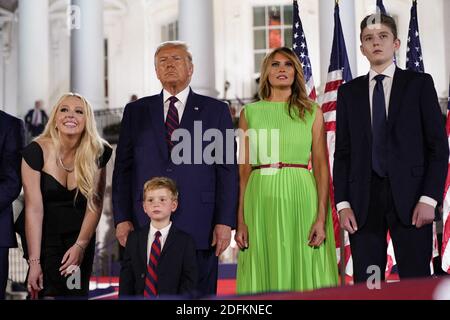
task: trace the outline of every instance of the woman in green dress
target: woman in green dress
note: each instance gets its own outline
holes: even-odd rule
[[[262,65],[259,95],[263,100],[246,105],[241,115],[239,125],[245,134],[240,138],[240,199],[238,215],[238,226],[235,239],[240,249],[238,260],[237,281],[237,293],[248,294],[281,291],[302,291],[338,285],[338,272],[334,236],[330,208],[328,203],[329,189],[329,174],[323,114],[319,106],[309,99],[307,95],[301,64],[291,49],[283,47],[276,49],[266,56]],[[308,163],[311,158],[312,171],[308,170]]]

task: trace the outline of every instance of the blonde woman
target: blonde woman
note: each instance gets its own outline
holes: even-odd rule
[[[25,197],[25,232],[28,245],[28,261],[29,265],[28,288],[31,298],[75,296],[88,296],[89,280],[92,269],[95,245],[95,231],[101,214],[106,174],[105,167],[111,155],[112,150],[108,143],[101,139],[97,131],[92,108],[84,97],[74,93],[69,93],[62,96],[53,109],[44,132],[24,149],[22,163],[22,180]],[[67,280],[68,275],[79,270],[80,282]]]
[[[240,200],[238,212],[238,225],[235,239],[241,251],[238,258],[237,283],[237,293],[244,294],[277,291],[301,291],[337,285],[338,277],[333,230],[328,203],[329,175],[323,115],[318,105],[308,99],[301,65],[295,54],[290,48],[277,48],[265,57],[262,67],[259,93],[261,101],[247,105],[241,114],[240,121],[240,128],[245,131],[251,129],[258,133],[257,139],[251,134],[241,142],[239,172],[240,176]],[[272,150],[269,160],[261,154],[260,150]],[[313,172],[308,170],[308,162],[311,157]],[[278,133],[278,138],[264,139],[264,136],[272,138],[272,133]],[[271,158],[278,154],[275,160]]]

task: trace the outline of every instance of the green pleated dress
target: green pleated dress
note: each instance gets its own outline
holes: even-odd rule
[[[327,215],[326,240],[319,248],[308,247],[308,236],[317,214],[317,203],[318,199],[316,185],[313,173],[304,168],[284,168],[280,169],[266,168],[252,171],[246,188],[244,202],[244,218],[248,227],[249,241],[249,248],[239,252],[237,274],[237,294],[246,294],[282,291],[302,291],[334,286],[338,284],[338,273],[334,235],[330,210]],[[281,162],[293,164],[308,164],[312,145],[312,127],[318,106],[314,105],[312,114],[307,111],[305,121],[290,118],[284,103],[278,102],[259,101],[246,106],[244,110],[249,129],[257,134],[250,135],[250,153],[255,156],[251,161],[253,165]],[[279,139],[265,138],[263,136],[272,137],[270,129],[278,129]],[[278,149],[278,159],[270,153],[272,149]],[[278,140],[278,148],[273,144]]]

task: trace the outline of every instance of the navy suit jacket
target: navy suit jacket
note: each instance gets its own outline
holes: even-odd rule
[[[197,278],[198,274],[195,245],[193,239],[187,234],[179,230],[172,225],[170,229],[159,259],[157,268],[158,286],[158,295],[193,295],[197,283]],[[120,274],[119,295],[124,297],[136,295],[143,296],[147,266],[148,262],[147,249],[148,236],[150,224],[140,229],[131,233],[128,237]]]
[[[444,123],[432,77],[428,74],[402,70],[397,68],[394,75],[388,111],[388,157],[387,161],[389,178],[395,207],[402,224],[411,225],[413,210],[422,195],[430,197],[442,204],[449,152]],[[359,77],[340,87],[338,93],[336,122],[336,145],[334,159],[333,178],[336,203],[349,200],[359,227],[363,226],[367,218],[372,170],[371,157],[372,143],[371,116],[369,100],[369,76]]]
[[[119,140],[116,152],[115,166],[113,176],[113,207],[115,224],[125,221],[131,221],[136,228],[145,225],[149,220],[142,207],[142,195],[144,183],[153,177],[166,176],[176,181],[179,192],[179,205],[172,217],[175,226],[191,235],[195,241],[197,249],[204,250],[210,248],[213,227],[217,224],[223,224],[234,228],[236,223],[236,213],[238,198],[238,176],[235,140],[230,138],[232,144],[224,147],[223,164],[194,164],[184,163],[177,165],[171,162],[165,137],[166,131],[164,123],[163,96],[162,91],[161,94],[143,98],[128,104],[125,109],[122,121]],[[202,130],[198,130],[201,135],[208,129],[217,129],[221,131],[225,145],[226,129],[233,129],[232,119],[227,105],[219,100],[196,94],[191,90],[189,94],[179,128],[187,129],[193,139],[188,145],[192,163],[195,151],[194,146],[198,145],[202,153],[211,142],[198,142],[198,135],[194,137],[194,121],[201,121]],[[232,164],[226,164],[226,158],[232,158]]]
[[[23,124],[21,120],[0,111],[0,247],[16,247],[17,245],[14,229],[12,203],[19,195],[22,187],[20,170],[21,168],[21,156],[20,152],[23,147],[24,139]]]

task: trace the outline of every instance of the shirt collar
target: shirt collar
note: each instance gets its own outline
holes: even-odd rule
[[[169,224],[165,227],[159,230],[152,225],[154,224],[150,224],[150,232],[151,238],[153,241],[155,233],[158,231],[160,231],[161,235],[161,238],[165,238],[167,235],[171,227],[172,223],[173,222],[169,222]]]
[[[396,68],[395,64],[392,62],[387,68],[380,73],[386,76],[386,77],[393,78]],[[373,78],[379,74],[379,73],[378,73],[372,69],[370,69],[369,75],[369,79],[372,80],[373,80]]]
[[[187,100],[190,90],[190,86],[188,86],[180,92],[175,96],[185,107]],[[163,91],[163,95],[164,103],[166,103],[168,99],[173,95],[170,93],[165,89]]]

